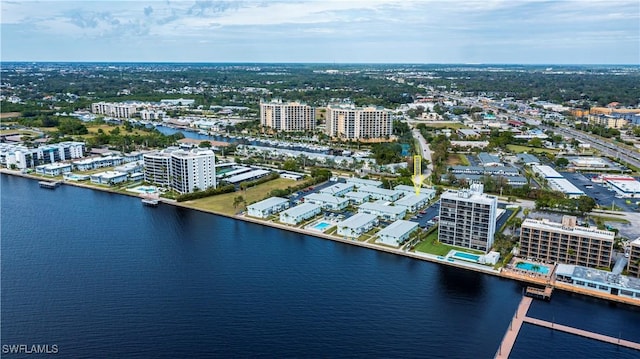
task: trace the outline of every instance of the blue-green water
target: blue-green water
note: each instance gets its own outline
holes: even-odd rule
[[[541,265],[537,265],[529,262],[525,262],[524,261],[516,263],[516,268],[523,270],[529,271],[542,274],[544,275],[548,274],[549,270],[547,266]]]
[[[492,358],[521,298],[521,283],[384,253],[166,205],[153,208],[142,206],[137,198],[63,185],[55,190],[40,189],[36,181],[1,175],[1,344],[57,344],[61,358],[127,357],[140,358],[207,357],[299,357]],[[640,312],[633,308],[556,292],[550,303],[535,301],[530,311],[532,316],[607,334],[633,340],[640,338]],[[581,338],[525,328],[514,347],[515,358],[539,358],[541,348],[560,355],[570,348],[572,357],[637,358],[637,352]]]

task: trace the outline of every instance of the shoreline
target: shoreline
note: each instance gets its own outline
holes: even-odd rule
[[[434,263],[490,275],[527,284],[542,286],[549,286],[558,290],[614,302],[640,307],[640,301],[633,298],[622,297],[601,292],[591,291],[560,282],[556,283],[555,280],[519,274],[506,270],[496,270],[491,267],[471,263],[456,261],[452,262],[440,259],[436,255],[425,253],[411,252],[398,249],[352,239],[348,239],[313,231],[241,215],[231,215],[189,206],[188,202],[180,202],[164,198],[159,198],[160,202],[177,207],[198,211],[204,213],[216,215],[232,219],[261,225],[296,233],[377,251],[401,256],[412,259]],[[62,184],[106,192],[119,195],[124,195],[141,199],[143,198],[138,194],[117,191],[106,187],[100,187],[82,183],[62,180]],[[51,181],[55,178],[49,179],[2,168],[0,173],[40,181]]]

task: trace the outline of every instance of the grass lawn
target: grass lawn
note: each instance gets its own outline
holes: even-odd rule
[[[555,154],[559,152],[559,150],[553,149],[532,147],[520,145],[514,145],[510,144],[506,146],[509,150],[515,153],[523,153],[525,152],[531,154],[540,153],[544,153]]]
[[[30,130],[19,129],[19,130],[12,129],[9,129],[5,130],[0,130],[0,134],[4,135],[5,134],[18,134],[23,135],[36,136],[36,137],[40,135],[40,133],[36,131]]]
[[[447,165],[450,166],[462,165],[463,166],[469,166],[470,164],[468,160],[464,154],[450,154],[447,158]]]
[[[483,254],[482,252],[474,250],[468,249],[464,249],[444,244],[437,241],[438,236],[438,232],[434,231],[426,237],[426,239],[422,241],[415,246],[415,251],[437,255],[444,256],[451,250],[458,250],[464,252],[474,253],[479,254]]]
[[[0,119],[4,119],[13,118],[21,116],[21,112],[6,112],[4,113],[0,113]]]
[[[426,121],[422,122],[415,122],[416,125],[422,123],[424,123],[427,129],[432,128],[442,129],[445,128],[453,129],[468,128],[464,124],[456,122],[448,123],[430,123],[429,121]]]
[[[234,198],[238,196],[243,196],[247,204],[259,201],[263,199],[274,189],[284,189],[297,183],[289,179],[279,178],[250,188],[245,191],[240,191],[213,196],[184,202],[182,204],[195,208],[217,212],[232,215],[239,211],[242,208],[234,208],[233,205]]]
[[[599,219],[604,221],[605,222],[616,222],[628,224],[630,223],[627,219],[618,217],[611,216],[607,216],[593,215],[592,213],[591,217],[595,220]]]

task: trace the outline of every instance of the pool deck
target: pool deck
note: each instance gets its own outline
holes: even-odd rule
[[[158,198],[161,202],[171,205],[243,221],[271,227],[315,237],[325,239],[378,251],[403,256],[409,258],[426,261],[492,275],[521,282],[535,284],[544,286],[549,285],[561,290],[611,301],[623,303],[635,306],[640,306],[640,300],[632,298],[617,296],[598,291],[590,291],[586,289],[574,287],[566,283],[551,281],[552,270],[549,277],[536,274],[523,273],[505,268],[497,270],[490,266],[478,264],[458,259],[451,261],[437,255],[419,252],[411,252],[405,249],[394,248],[373,243],[358,241],[324,233],[317,230],[305,229],[241,215],[230,215],[193,207],[189,201],[181,202],[164,198]],[[139,198],[140,194],[134,192],[118,191],[111,188],[101,187],[86,183],[63,181],[63,183],[68,185]],[[7,174],[40,181],[42,177],[2,168],[0,172]]]

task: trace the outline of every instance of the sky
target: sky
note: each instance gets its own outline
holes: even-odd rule
[[[159,1],[52,1],[23,1],[1,0],[0,5],[0,61],[181,62],[406,63],[568,64],[640,64],[640,0],[622,1],[570,1],[484,0],[480,1],[380,0],[339,0]]]

